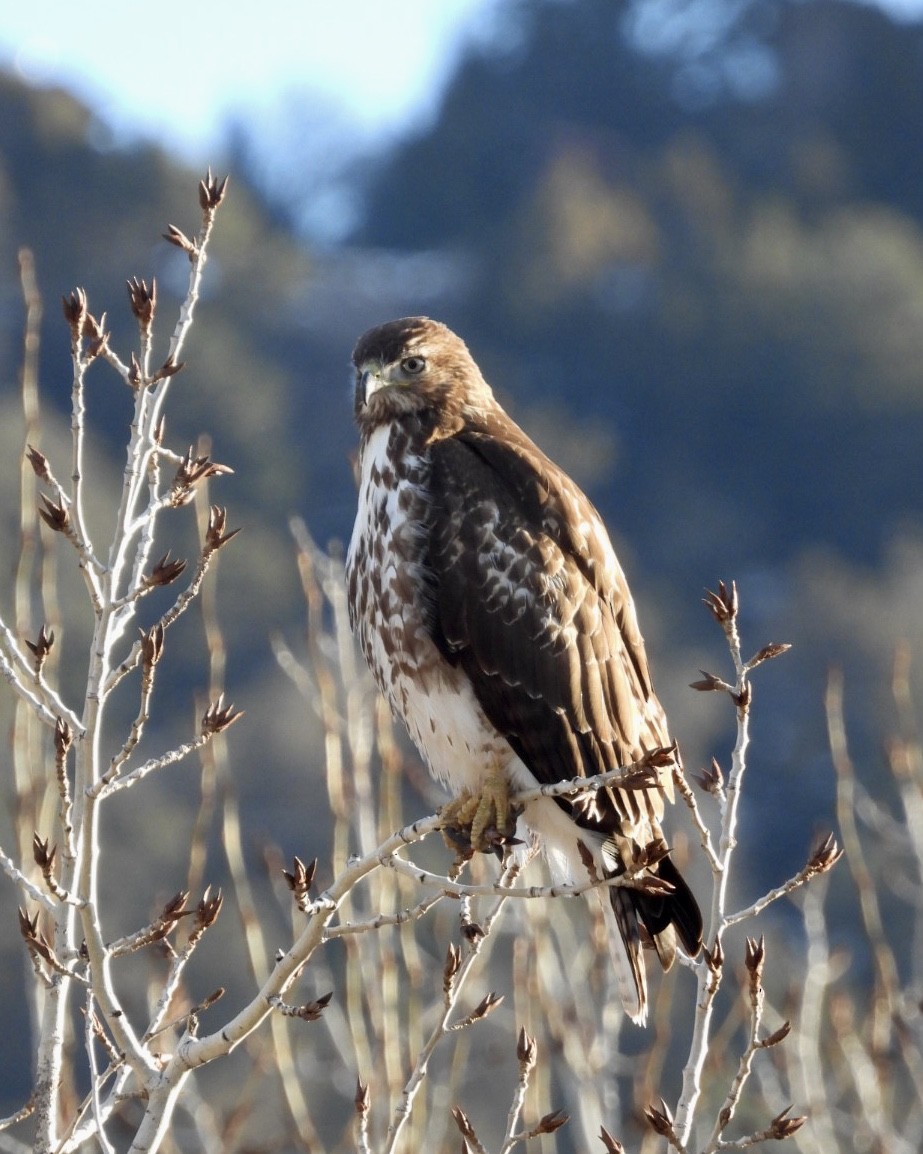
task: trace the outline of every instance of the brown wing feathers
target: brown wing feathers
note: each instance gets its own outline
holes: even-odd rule
[[[549,761],[547,748],[533,750],[526,762],[539,780],[550,781],[608,770],[640,756],[637,695],[650,692],[645,682],[632,683],[636,663],[623,657],[625,641],[619,631],[614,591],[603,586],[603,562],[577,553],[574,542],[553,537],[561,521],[554,506],[557,495],[535,478],[540,459],[528,471],[521,455],[506,448],[503,473],[496,467],[504,446],[494,439],[485,455],[486,437],[469,440],[464,434],[438,443],[432,447],[430,562],[438,584],[434,623],[447,650],[463,661],[487,714],[500,729],[510,729],[510,708],[524,717],[516,735],[528,750],[538,739],[545,745],[549,734],[535,735],[535,725],[542,721],[555,736],[556,751]],[[587,502],[584,517],[596,516]]]
[[[431,446],[430,564],[433,582],[433,634],[446,656],[462,665],[485,712],[540,782],[553,782],[581,775],[589,776],[625,765],[668,740],[658,709],[645,709],[652,693],[643,647],[621,572],[606,557],[590,555],[585,538],[577,539],[572,526],[598,517],[590,504],[510,422],[515,434],[497,438],[483,432],[453,436]],[[651,936],[667,934],[659,948],[665,965],[673,958],[668,929],[674,922],[686,951],[695,955],[701,940],[701,923],[695,900],[668,857],[655,871],[675,888],[673,894],[658,898],[635,891],[612,891],[613,905],[624,922],[626,904],[634,908]],[[642,841],[658,835],[663,802],[657,791],[613,791],[598,796],[594,805],[574,808],[575,821],[589,828]],[[569,486],[567,498],[577,507],[565,517],[558,477]]]

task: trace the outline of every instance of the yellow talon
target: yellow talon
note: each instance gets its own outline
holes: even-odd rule
[[[515,843],[514,835],[517,814],[509,801],[509,783],[503,768],[494,762],[477,793],[466,792],[444,806],[440,812],[443,831],[452,846],[458,849],[460,842],[471,852],[502,852],[502,847]]]

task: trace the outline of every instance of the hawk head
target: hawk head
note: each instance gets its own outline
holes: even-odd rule
[[[388,322],[366,332],[358,341],[352,358],[356,373],[355,392],[355,417],[361,428],[368,429],[407,415],[429,413],[436,424],[450,426],[463,419],[466,413],[481,409],[492,402],[492,393],[462,340],[443,324],[425,317],[408,317]]]

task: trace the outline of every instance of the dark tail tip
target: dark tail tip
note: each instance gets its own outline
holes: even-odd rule
[[[672,887],[672,892],[664,895],[650,895],[634,891],[638,916],[648,933],[654,938],[672,925],[675,929],[683,949],[689,957],[696,957],[703,943],[703,918],[696,899],[669,856],[664,858],[657,865],[654,872]]]

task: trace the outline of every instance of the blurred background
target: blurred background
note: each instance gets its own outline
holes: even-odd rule
[[[288,519],[302,515],[320,545],[349,540],[354,507],[349,356],[357,335],[374,323],[411,312],[436,316],[461,333],[503,402],[537,441],[579,480],[607,519],[636,595],[657,685],[690,768],[728,758],[733,719],[726,704],[688,690],[700,667],[728,674],[725,646],[699,599],[720,578],[739,582],[745,649],[785,640],[795,649],[758,673],[742,845],[742,901],[800,868],[816,830],[834,827],[834,783],[822,706],[828,668],[844,670],[846,718],[863,789],[887,797],[883,747],[899,725],[889,690],[895,645],[921,656],[923,616],[923,5],[809,0],[342,0],[336,5],[265,0],[260,6],[162,3],[145,9],[90,0],[80,5],[6,5],[0,19],[0,375],[2,528],[16,541],[23,311],[16,251],[29,245],[46,302],[40,373],[48,455],[70,419],[69,337],[57,301],[81,284],[95,313],[106,311],[123,358],[136,338],[123,283],[130,276],[158,279],[162,347],[186,285],[186,258],[158,239],[168,223],[196,230],[195,184],[208,165],[232,178],[213,241],[202,306],[169,409],[167,441],[180,451],[207,432],[215,459],[236,469],[211,491],[244,533],[221,557],[216,603],[226,631],[228,696],[248,712],[230,739],[231,776],[250,853],[266,838],[310,858],[328,835],[317,803],[321,766],[320,727],[273,657],[273,637],[303,651],[305,611]],[[98,366],[88,396],[100,537],[122,462],[131,402],[115,375]],[[141,837],[164,867],[157,885],[176,890],[168,865],[197,785],[178,768],[149,783],[145,831],[126,821],[125,840]],[[159,705],[163,742],[189,731],[192,693],[207,685],[194,626]],[[844,889],[836,939],[849,949],[859,982],[868,963]],[[8,934],[9,967],[27,969],[21,944]],[[70,635],[78,685],[85,633]],[[22,1096],[23,1071],[5,1081],[12,1101]],[[923,682],[910,668],[918,711]]]

